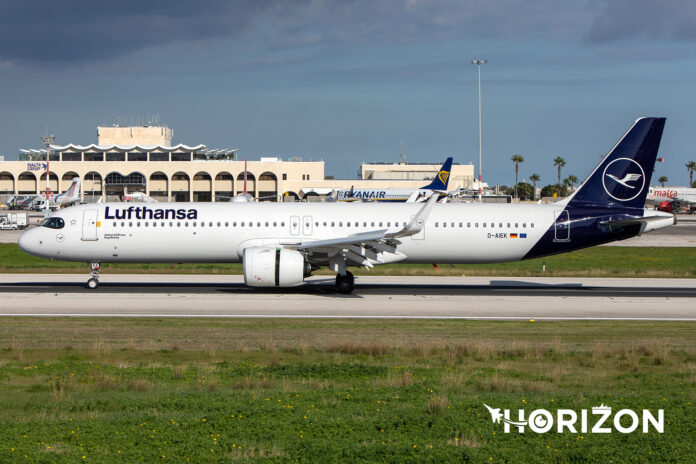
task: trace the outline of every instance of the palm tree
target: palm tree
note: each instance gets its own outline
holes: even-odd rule
[[[693,187],[693,174],[695,170],[696,172],[696,162],[692,161],[690,161],[685,165],[689,172],[689,187]]]
[[[561,187],[561,170],[566,164],[565,160],[562,157],[558,156],[553,161],[554,166],[558,166],[558,194],[560,197]]]
[[[524,158],[520,155],[518,154],[514,154],[511,159],[515,164],[515,174],[514,195],[516,199],[517,197],[517,193],[518,173],[518,169],[519,163],[520,163],[524,162]]]
[[[537,183],[540,179],[540,177],[538,174],[534,173],[528,178],[533,182],[534,191],[533,189],[533,200],[536,200],[536,187]]]
[[[668,182],[668,177],[663,175],[664,176],[659,177],[658,182],[662,185],[660,186],[664,187],[666,182]]]
[[[564,185],[572,189],[574,186],[578,181],[577,177],[571,174],[566,178],[563,181]]]

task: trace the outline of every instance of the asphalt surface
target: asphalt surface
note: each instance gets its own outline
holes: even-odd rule
[[[261,289],[244,287],[239,276],[133,275],[103,275],[99,289],[89,290],[84,287],[87,275],[0,275],[0,315],[69,316],[235,317],[423,318],[519,319],[619,319],[696,321],[696,279],[595,279],[556,278],[406,277],[356,277],[356,291],[349,296],[333,292],[333,278],[315,277],[305,286],[287,289]]]

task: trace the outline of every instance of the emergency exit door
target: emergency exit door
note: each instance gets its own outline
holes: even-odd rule
[[[570,241],[570,224],[569,213],[566,209],[561,212],[556,212],[557,218],[555,224],[555,232],[554,241],[561,242],[565,242]]]

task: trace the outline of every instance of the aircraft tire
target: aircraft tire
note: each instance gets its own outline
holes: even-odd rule
[[[354,278],[351,272],[347,272],[345,276],[341,276],[339,273],[336,277],[336,292],[343,294],[350,294],[354,289]]]
[[[98,288],[99,284],[98,279],[94,278],[90,278],[87,282],[87,288],[91,289],[95,289]]]

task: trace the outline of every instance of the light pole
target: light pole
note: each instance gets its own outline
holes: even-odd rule
[[[55,139],[54,135],[45,135],[41,137],[41,139],[43,144],[46,149],[46,190],[45,207],[46,211],[50,210],[49,204],[50,184],[50,171],[49,167],[50,157],[50,148],[53,144]]]
[[[472,61],[472,64],[478,65],[478,119],[479,141],[478,147],[479,147],[479,190],[478,199],[480,203],[482,200],[482,187],[481,183],[482,179],[482,127],[481,94],[481,65],[487,63],[487,59],[481,59],[480,57]]]

